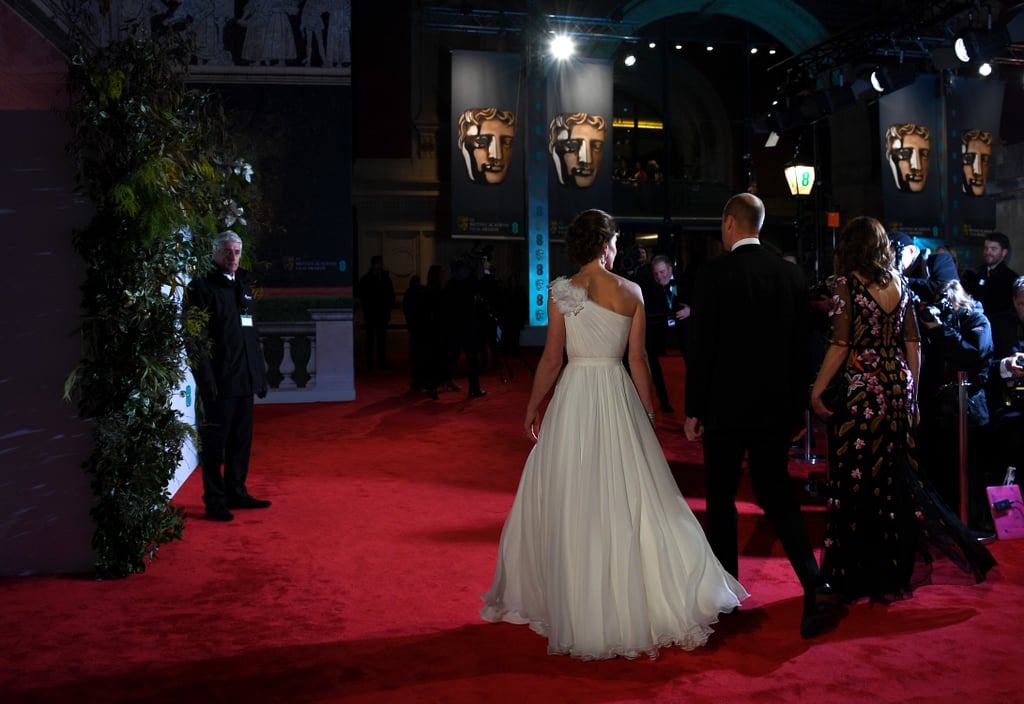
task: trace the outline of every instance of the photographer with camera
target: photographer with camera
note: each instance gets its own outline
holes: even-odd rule
[[[1024,275],[1015,279],[1012,286],[1011,310],[994,314],[991,318],[994,342],[994,353],[990,366],[988,397],[991,416],[987,447],[989,458],[987,465],[990,475],[991,484],[999,484],[1007,466],[1018,466],[1024,456]]]
[[[955,280],[942,285],[932,303],[919,303],[917,311],[922,340],[922,364],[919,382],[919,400],[921,408],[920,443],[923,458],[922,467],[949,506],[959,506],[959,468],[957,464],[958,450],[959,399],[958,372],[966,372],[967,390],[968,458],[970,516],[968,524],[984,533],[992,532],[984,500],[984,484],[980,483],[985,445],[978,431],[990,423],[986,389],[993,350],[992,328],[982,305],[967,294],[959,281]]]
[[[895,231],[888,234],[890,242],[895,249],[897,266],[907,279],[910,288],[918,302],[931,302],[937,300],[939,290],[949,281],[959,281],[959,275],[955,261],[948,251],[937,251],[933,254],[928,250],[922,250],[915,238],[903,232]]]
[[[639,244],[628,248],[624,248],[622,253],[617,257],[614,266],[614,272],[642,286],[649,284],[652,278],[650,263],[647,249]]]

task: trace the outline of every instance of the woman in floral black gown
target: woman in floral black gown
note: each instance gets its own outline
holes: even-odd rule
[[[829,508],[821,573],[842,601],[851,602],[864,597],[884,602],[909,597],[915,587],[930,583],[980,583],[995,562],[990,553],[974,539],[918,472],[914,430],[918,418],[915,383],[921,360],[916,314],[904,279],[894,270],[894,255],[883,226],[874,218],[858,217],[842,230],[836,254],[836,277],[832,280],[831,327],[829,346],[811,393],[812,410],[828,419],[829,445]],[[824,399],[834,378],[832,395]]]

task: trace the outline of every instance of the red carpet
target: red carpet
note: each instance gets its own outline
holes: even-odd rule
[[[218,524],[202,519],[200,476],[194,473],[176,498],[190,513],[183,541],[166,546],[146,573],[122,581],[98,582],[79,576],[0,580],[0,702],[447,702],[829,702],[1021,702],[1019,634],[1024,607],[1024,540],[992,545],[1000,566],[989,582],[975,587],[925,587],[908,601],[886,606],[855,605],[837,630],[811,642],[799,638],[800,589],[775,539],[752,503],[743,504],[741,580],[753,595],[739,612],[719,623],[708,647],[689,653],[668,649],[656,660],[585,663],[545,654],[546,641],[522,626],[486,624],[478,618],[479,594],[490,586],[499,534],[530,445],[519,428],[531,378],[522,360],[513,360],[514,380],[502,386],[493,372],[484,375],[485,398],[469,401],[464,392],[442,394],[440,401],[405,395],[407,368],[359,374],[355,403],[259,407],[250,490],[275,502],[265,511],[238,511],[234,523]],[[699,516],[703,509],[699,447],[682,439],[679,412],[659,420],[659,434],[678,480]],[[681,360],[666,360],[674,399],[681,408]],[[814,538],[820,538],[823,513],[809,498],[806,508]],[[794,463],[795,482],[818,466]]]

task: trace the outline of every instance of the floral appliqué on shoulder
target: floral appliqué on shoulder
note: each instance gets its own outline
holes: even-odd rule
[[[558,277],[549,286],[550,295],[563,315],[571,314],[575,316],[582,310],[587,299],[587,293],[585,289],[575,286],[566,277]]]

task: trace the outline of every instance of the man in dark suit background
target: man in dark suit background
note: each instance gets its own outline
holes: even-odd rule
[[[986,458],[984,482],[986,486],[1002,483],[1007,466],[1016,466],[1019,470],[1017,484],[1024,475],[1024,468],[1018,466],[1024,453],[1024,277],[1017,277],[1011,286],[1011,310],[998,312],[991,316],[994,351],[989,369],[987,395],[991,421],[986,431],[987,439],[982,450]]]
[[[685,431],[689,440],[703,439],[707,488],[707,537],[717,557],[728,571],[738,578],[738,517],[735,501],[745,455],[755,497],[775,529],[806,594],[800,633],[808,639],[835,625],[837,613],[831,590],[822,581],[799,503],[793,493],[788,467],[790,442],[806,408],[810,368],[808,361],[809,308],[801,271],[760,244],[759,233],[765,217],[764,205],[758,197],[746,192],[730,198],[724,209],[721,226],[722,241],[727,254],[705,264],[697,274],[692,300],[687,358]]]
[[[651,275],[641,282],[643,292],[646,316],[645,345],[651,370],[651,377],[662,412],[670,413],[675,412],[669,399],[660,359],[672,348],[679,348],[683,343],[682,330],[691,308],[680,301],[673,273],[672,259],[664,255],[657,255],[651,260]]]
[[[1010,254],[1010,245],[1009,238],[1001,232],[993,232],[985,237],[983,252],[984,264],[973,269],[971,279],[965,287],[972,296],[983,304],[984,312],[988,315],[1010,311],[1013,307],[1014,283],[1019,275],[1007,266],[1007,260]]]

